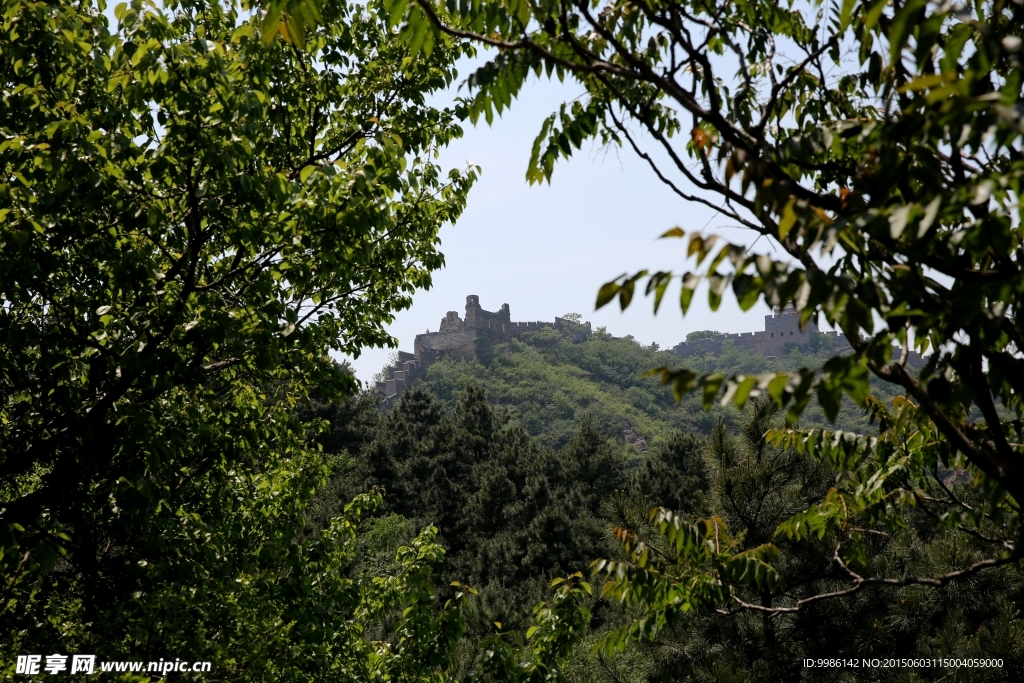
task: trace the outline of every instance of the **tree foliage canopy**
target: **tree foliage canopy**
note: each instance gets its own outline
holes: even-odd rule
[[[321,25],[307,34],[302,52],[281,41],[263,44],[258,22],[229,2],[121,3],[112,29],[101,3],[6,1],[0,23],[0,170],[0,561],[5,668],[15,652],[92,652],[105,659],[157,659],[174,654],[213,661],[222,680],[286,680],[393,675],[420,681],[435,676],[458,632],[459,615],[434,603],[430,576],[444,554],[429,526],[400,553],[391,577],[351,577],[358,513],[380,504],[372,493],[303,538],[306,509],[325,477],[326,463],[310,439],[323,425],[297,417],[310,391],[338,398],[356,384],[328,355],[390,341],[384,327],[442,263],[437,230],[460,214],[477,171],[443,173],[432,158],[437,149],[460,135],[464,109],[431,106],[427,96],[453,82],[460,47],[445,44],[417,59],[389,32],[380,4],[323,3]],[[387,654],[364,639],[363,629],[388,622],[400,631]]]
[[[816,1],[802,4],[747,0],[725,3],[698,0],[495,0],[470,4],[390,2],[410,46],[444,34],[495,48],[498,54],[468,79],[474,93],[471,116],[489,119],[511,103],[532,75],[574,79],[584,92],[546,119],[535,142],[526,175],[532,183],[551,179],[556,160],[568,158],[588,140],[632,148],[682,200],[704,204],[774,245],[777,252],[722,242],[715,236],[672,227],[664,238],[688,238],[684,250],[697,266],[685,273],[639,271],[601,286],[596,304],[629,306],[639,285],[660,308],[672,282],[680,283],[679,306],[685,315],[699,286],[706,286],[712,310],[730,288],[744,311],[760,300],[772,306],[794,305],[805,323],[816,315],[844,332],[854,352],[796,372],[733,376],[664,367],[657,371],[679,396],[696,389],[705,401],[742,404],[750,397],[767,394],[787,410],[791,425],[814,398],[832,419],[847,395],[881,424],[883,437],[864,441],[842,433],[778,431],[772,436],[854,475],[837,483],[831,504],[810,509],[805,525],[840,529],[838,557],[857,546],[861,533],[849,515],[867,514],[876,520],[924,497],[937,500],[947,524],[978,530],[983,517],[997,523],[990,556],[935,581],[939,584],[1021,556],[1019,505],[1024,498],[1021,438],[1024,382],[1024,328],[1018,314],[1024,292],[1020,193],[1024,176],[1021,52],[1024,5],[1016,0],[967,4],[880,0]],[[983,512],[942,491],[948,471],[968,471],[984,495]],[[889,407],[871,396],[871,375],[896,386],[907,397]],[[896,345],[931,355],[929,364],[915,373]],[[728,562],[712,572],[726,581]],[[799,608],[783,600],[769,609]]]
[[[249,451],[288,437],[277,433],[282,407],[300,397],[302,384],[314,383],[324,391],[345,390],[352,382],[328,357],[329,350],[357,354],[362,346],[390,340],[383,327],[443,262],[437,250],[437,229],[460,214],[475,172],[445,176],[429,159],[434,150],[460,134],[458,111],[427,106],[426,93],[452,82],[458,49],[437,49],[431,58],[402,63],[409,51],[395,42],[371,6],[324,5],[324,25],[299,53],[280,42],[265,48],[256,28],[228,5],[185,2],[156,11],[140,3],[115,9],[121,25],[113,32],[95,6],[7,1],[2,31],[4,89],[0,159],[7,180],[0,191],[0,339],[1,441],[5,571],[21,572],[25,551],[53,542],[82,510],[83,495],[98,501],[143,483],[168,464],[169,430],[185,430],[231,461],[245,460]],[[161,484],[151,480],[142,496],[159,501]],[[217,435],[232,423],[230,444]]]
[[[324,481],[345,452],[325,456],[313,445],[319,422],[297,411],[312,388],[330,400],[353,385],[327,354],[389,341],[383,326],[440,264],[437,229],[460,214],[476,172],[441,174],[430,155],[458,134],[461,117],[490,120],[510,104],[531,74],[574,78],[585,92],[544,121],[526,175],[540,183],[588,140],[631,147],[681,199],[707,205],[780,248],[783,257],[673,227],[663,237],[686,238],[693,271],[626,274],[602,286],[596,303],[629,306],[643,281],[657,311],[674,280],[684,315],[701,285],[715,310],[729,287],[744,310],[760,300],[842,328],[854,352],[796,372],[753,375],[661,367],[662,382],[736,407],[758,397],[744,447],[733,449],[717,431],[698,476],[693,439],[675,438],[629,480],[675,507],[615,527],[621,549],[595,565],[621,612],[593,611],[594,597],[580,574],[557,580],[554,599],[533,608],[534,624],[519,640],[497,630],[466,677],[520,682],[563,679],[564,656],[594,620],[616,615],[607,645],[684,626],[714,632],[686,615],[790,618],[846,597],[866,614],[867,587],[900,592],[949,587],[986,569],[1009,585],[1021,552],[1024,352],[1021,183],[1024,176],[1021,41],[1024,7],[1018,0],[934,5],[921,0],[816,0],[800,6],[759,0],[486,0],[474,3],[392,0],[358,4],[273,0],[258,21],[233,6],[187,0],[158,8],[121,4],[113,32],[98,5],[5,0],[0,36],[4,87],[0,148],[0,558],[4,617],[20,646],[156,658],[174,647],[221,663],[226,680],[443,679],[451,674],[462,622],[460,585],[441,603],[432,578],[448,543],[455,568],[479,577],[497,600],[508,584],[547,583],[550,573],[595,552],[601,501],[625,480],[617,454],[586,424],[557,452],[540,449],[470,394],[450,416],[413,394],[361,463],[373,477],[401,492],[400,513],[440,520],[394,550],[378,575],[368,572],[355,532],[359,516],[383,504],[373,491],[312,524]],[[498,49],[498,55],[470,77],[473,99],[450,110],[427,105],[427,94],[454,82],[454,60],[474,48],[466,40]],[[847,396],[881,425],[878,438],[794,426],[813,398],[832,419]],[[1012,650],[1014,609],[1002,603],[949,622],[951,629],[988,620]],[[774,628],[752,628],[748,620],[731,635],[773,651]],[[920,373],[894,352],[894,343],[933,354]],[[885,405],[871,391],[871,375],[906,393]],[[766,419],[775,405],[787,411],[785,426]],[[526,594],[507,611],[522,622]],[[372,523],[377,538],[401,520]],[[672,478],[688,491],[655,486]]]
[[[807,676],[803,658],[848,659],[929,656],[943,651],[1003,659],[1003,667],[976,675],[977,680],[1015,680],[1024,666],[1019,606],[1024,586],[1020,566],[1002,566],[963,582],[948,582],[941,586],[900,582],[899,578],[938,575],[990,555],[988,538],[937,525],[935,506],[906,507],[864,536],[853,553],[847,531],[837,526],[785,534],[778,530],[805,521],[807,508],[835,504],[836,467],[801,450],[766,440],[763,435],[783,418],[774,402],[759,399],[750,406],[741,425],[731,430],[721,421],[702,447],[703,463],[694,469],[707,473],[706,492],[697,503],[660,510],[652,519],[646,506],[635,500],[623,506],[615,523],[621,552],[595,565],[608,577],[602,594],[630,608],[601,641],[606,656],[612,656],[634,636],[645,637],[641,647],[651,666],[640,681],[794,680]],[[848,667],[831,671],[828,680],[856,680],[868,673],[886,681],[906,674]],[[950,478],[949,489],[970,505],[985,497],[966,478]],[[915,672],[923,680],[940,680],[951,671],[942,667]],[[888,579],[873,585],[850,583],[851,575]],[[842,601],[833,600],[835,591],[844,593]],[[789,609],[771,609],[785,603]]]
[[[471,584],[479,593],[465,605],[465,641],[452,653],[454,677],[464,672],[488,680],[518,680],[544,670],[567,681],[657,683],[684,680],[764,680],[799,678],[805,657],[851,658],[930,657],[956,652],[958,657],[1001,658],[1004,666],[980,672],[979,680],[1016,680],[1024,666],[1020,611],[1024,590],[1020,566],[995,567],[968,581],[948,581],[939,586],[913,579],[943,574],[991,556],[991,526],[974,535],[941,523],[942,508],[932,503],[903,507],[883,517],[854,509],[845,521],[866,531],[856,543],[841,526],[804,528],[808,508],[836,505],[837,467],[800,448],[766,439],[766,432],[784,422],[778,406],[762,397],[730,425],[722,418],[707,437],[674,431],[631,468],[615,443],[596,432],[593,420],[582,419],[569,441],[556,451],[527,436],[508,409],[489,406],[479,388],[466,389],[450,409],[417,385],[381,415],[370,397],[319,408],[334,428],[322,443],[326,452],[338,454],[330,494],[321,496],[317,514],[329,517],[334,506],[371,484],[387,486],[386,515],[369,519],[367,541],[388,536],[394,545],[409,543],[424,519],[435,521],[447,552],[439,583]],[[537,659],[530,614],[538,603],[574,633],[568,657],[545,645],[543,662]],[[605,583],[601,591],[547,602],[550,580],[603,555],[594,566]],[[945,477],[950,494],[972,507],[985,497],[962,472]],[[393,544],[369,552],[369,565],[385,574],[381,558],[393,563]],[[917,670],[923,680],[938,680],[950,670],[939,667]],[[834,680],[852,680],[861,670],[836,671]],[[545,405],[546,395],[533,394],[520,400]],[[779,533],[779,528],[797,525],[798,533]],[[624,647],[636,636],[644,636],[641,644]],[[662,508],[652,520],[648,513],[654,504]],[[494,668],[495,660],[506,657],[509,665]],[[851,586],[851,573],[866,580]]]

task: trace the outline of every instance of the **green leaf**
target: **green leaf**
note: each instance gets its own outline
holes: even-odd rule
[[[723,580],[729,583],[752,586],[761,589],[773,590],[780,583],[780,578],[777,572],[773,567],[756,556],[753,550],[730,558],[722,567],[720,571]]]
[[[629,305],[633,297],[635,286],[635,280],[631,278],[626,280],[619,289],[618,293],[621,310],[625,310]]]
[[[685,237],[686,233],[680,227],[676,226],[663,233],[659,238],[681,238]]]
[[[775,373],[767,384],[767,392],[777,404],[781,406],[785,405],[784,393],[789,381],[789,376],[785,373]]]
[[[733,289],[740,307],[744,311],[750,310],[757,302],[764,288],[764,281],[759,277],[746,274],[740,274],[735,276],[732,283]]]
[[[861,363],[851,364],[842,377],[842,386],[845,392],[858,404],[863,405],[870,393],[870,374],[865,364]]]
[[[718,239],[718,235],[711,235],[704,237],[698,234],[692,234],[689,242],[687,255],[690,256],[697,253],[697,264],[700,265],[706,258],[711,251]]]
[[[857,3],[857,0],[843,0],[840,16],[840,31],[845,31],[850,25],[855,7]]]
[[[865,15],[864,22],[865,28],[869,31],[875,28],[879,21],[883,12],[889,3],[889,0],[875,0]]]
[[[713,405],[718,394],[725,379],[724,375],[720,373],[711,373],[700,378],[700,383],[702,387],[702,401],[705,411]]]
[[[921,76],[915,79],[900,89],[901,92],[912,92],[929,89],[942,84],[945,80],[944,74],[928,74],[930,75]]]
[[[621,310],[625,310],[629,305],[633,297],[636,281],[647,275],[647,270],[642,270],[623,281],[619,288],[618,293]]]
[[[721,303],[722,295],[729,283],[732,275],[722,275],[718,273],[712,273],[708,275],[709,287],[709,305],[712,311],[717,311]]]
[[[680,306],[684,316],[688,310],[696,288],[700,281],[699,275],[688,272],[683,275],[682,282],[682,286],[680,294]]]
[[[623,274],[612,281],[610,281],[601,286],[598,292],[595,309],[600,309],[608,303],[619,293],[620,287],[617,281],[627,275]]]
[[[793,226],[795,225],[797,217],[794,209],[795,203],[795,199],[791,197],[784,207],[782,215],[780,219],[778,228],[780,240],[785,240]]]
[[[892,20],[889,29],[890,58],[894,63],[899,59],[903,48],[913,31],[914,26],[928,0],[907,0],[903,7],[898,10]]]
[[[822,382],[817,385],[817,395],[818,401],[826,417],[830,422],[834,422],[839,412],[842,395],[840,386],[833,383]]]
[[[672,273],[662,271],[652,275],[649,279],[645,293],[649,295],[653,290],[655,294],[654,307],[654,313],[657,314],[668,285],[672,279]]]

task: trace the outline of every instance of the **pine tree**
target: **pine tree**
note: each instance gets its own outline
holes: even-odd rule
[[[554,578],[585,569],[593,558],[607,549],[606,522],[600,519],[601,501],[627,485],[626,464],[620,448],[603,436],[592,420],[584,419],[567,444],[557,451],[541,445],[504,413],[491,408],[480,388],[465,389],[449,412],[436,398],[419,388],[409,390],[385,413],[375,419],[365,413],[376,409],[368,398],[347,407],[324,408],[322,412],[332,423],[331,435],[322,442],[339,465],[332,482],[336,502],[376,486],[386,491],[384,514],[398,515],[386,523],[399,534],[427,525],[435,525],[448,554],[439,580],[443,586],[454,580],[474,587],[479,593],[468,621],[471,635],[492,635],[497,621],[504,630],[526,631],[535,605],[550,596],[549,584]],[[330,504],[325,501],[318,518],[330,517]]]
[[[648,667],[644,677],[651,683],[686,680],[721,681],[820,680],[904,680],[908,672],[847,669],[808,672],[803,665],[804,658],[991,657],[1004,659],[1003,669],[959,671],[957,680],[1020,680],[1024,672],[1024,625],[1019,614],[1024,595],[1024,577],[1016,566],[1004,566],[975,576],[970,582],[953,582],[939,588],[924,586],[868,588],[842,598],[818,600],[795,612],[771,613],[737,607],[736,603],[706,604],[699,609],[672,615],[665,630],[638,645]],[[769,607],[849,587],[849,578],[832,559],[839,538],[827,535],[797,541],[777,532],[781,522],[823,500],[837,479],[835,471],[808,456],[767,442],[765,432],[782,422],[776,405],[766,398],[755,402],[739,430],[729,431],[721,421],[704,446],[702,467],[710,488],[697,507],[682,510],[691,521],[700,518],[716,525],[715,543],[735,554],[772,543],[779,553],[772,564],[780,577],[776,585],[744,588],[738,597],[747,604]],[[945,529],[923,510],[910,510],[891,528],[872,526],[868,520],[858,520],[865,539],[861,558],[846,558],[851,569],[869,576],[938,575],[975,562],[986,540]],[[674,554],[663,538],[651,527],[635,497],[618,505],[618,523],[665,557]],[[617,612],[620,627],[648,614],[641,603]],[[939,680],[951,673],[945,669],[918,669],[921,680]],[[970,495],[969,482],[958,482],[952,492],[960,497]]]

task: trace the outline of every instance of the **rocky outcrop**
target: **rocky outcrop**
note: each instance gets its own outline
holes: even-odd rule
[[[622,436],[626,444],[634,447],[639,453],[648,454],[649,450],[647,441],[642,437],[638,435],[631,429],[626,428],[622,432]]]
[[[627,446],[633,446],[639,453],[648,454],[649,450],[648,442],[633,430],[631,424],[625,419],[621,417],[616,419],[619,427],[618,434]]]

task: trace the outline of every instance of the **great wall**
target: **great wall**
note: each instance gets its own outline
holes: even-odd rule
[[[699,353],[710,353],[718,356],[722,351],[723,342],[731,340],[737,349],[762,354],[768,357],[782,355],[789,344],[804,346],[810,345],[812,336],[819,334],[833,338],[837,350],[850,348],[849,342],[841,332],[820,332],[816,323],[812,318],[801,330],[798,312],[792,309],[781,310],[775,309],[772,315],[765,315],[765,329],[761,331],[731,334],[719,334],[709,338],[699,339],[681,343],[672,348],[672,352],[681,357],[686,357]]]
[[[377,392],[389,401],[401,394],[414,380],[423,375],[428,367],[442,357],[457,359],[479,358],[488,355],[492,346],[518,337],[525,332],[551,328],[567,332],[581,339],[591,334],[590,322],[580,324],[556,317],[554,322],[511,322],[509,304],[504,303],[496,313],[482,310],[478,295],[470,295],[466,297],[465,319],[460,318],[457,311],[449,311],[441,321],[437,332],[428,331],[415,337],[413,353],[399,351],[397,361],[385,369],[386,379],[376,383]]]
[[[376,383],[377,394],[388,401],[394,400],[414,381],[424,374],[429,366],[441,358],[466,359],[486,357],[494,344],[504,343],[516,338],[525,332],[553,328],[572,335],[576,341],[581,341],[591,334],[591,323],[582,324],[556,317],[554,322],[511,322],[509,304],[504,303],[496,313],[483,310],[476,294],[466,297],[465,318],[461,318],[457,311],[449,311],[441,321],[437,332],[428,331],[415,337],[413,353],[398,351],[398,360],[385,369],[385,379]],[[687,357],[699,353],[721,354],[724,342],[729,341],[738,349],[771,357],[784,354],[790,344],[809,346],[814,335],[819,334],[835,339],[835,351],[851,348],[847,338],[840,332],[821,332],[813,319],[801,328],[798,313],[793,309],[777,310],[765,317],[765,330],[746,333],[718,334],[708,338],[683,342],[672,348],[671,352],[681,357]],[[910,351],[907,364],[919,368],[925,361],[919,354]]]

